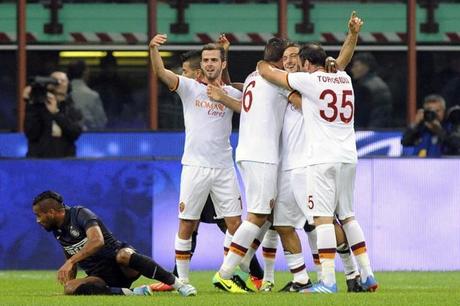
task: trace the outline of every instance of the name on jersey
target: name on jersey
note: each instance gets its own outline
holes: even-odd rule
[[[78,253],[83,248],[86,243],[88,239],[86,238],[84,238],[84,239],[77,243],[72,245],[66,246],[63,247],[66,253],[72,256]]]
[[[319,82],[322,83],[342,84],[349,84],[350,82],[350,80],[348,78],[344,77],[336,77],[324,76],[318,75],[317,77]]]
[[[195,102],[195,106],[199,108],[203,108],[208,110],[208,115],[218,117],[224,117],[226,108],[223,104],[209,101],[207,100],[203,100],[197,99]]]

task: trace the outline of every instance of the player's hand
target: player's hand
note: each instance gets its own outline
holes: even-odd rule
[[[154,48],[164,44],[167,40],[167,34],[156,34],[151,40],[149,44],[149,48]]]
[[[69,260],[67,260],[61,267],[58,271],[57,276],[58,280],[60,284],[65,285],[68,281],[72,279],[72,276],[74,272],[74,264]]]
[[[217,43],[219,44],[224,48],[225,52],[229,52],[228,51],[230,47],[230,43],[228,39],[227,39],[225,34],[221,34],[218,39]]]
[[[325,63],[325,68],[328,73],[336,73],[338,69],[338,65],[335,58],[331,57],[327,57]]]
[[[46,107],[50,113],[55,114],[59,112],[58,104],[56,96],[53,94],[48,92],[47,95],[47,99],[46,104],[45,102]]]
[[[355,34],[359,33],[361,28],[364,23],[361,18],[358,17],[356,11],[353,11],[351,14],[348,24],[348,28],[350,32],[350,33]]]
[[[226,92],[220,87],[212,85],[208,85],[207,88],[207,94],[210,99],[217,101],[221,101],[226,94]]]

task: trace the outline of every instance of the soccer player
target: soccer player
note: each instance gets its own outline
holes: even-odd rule
[[[337,247],[333,221],[336,214],[343,225],[346,236],[360,268],[361,284],[364,290],[375,291],[378,286],[373,274],[366,248],[365,240],[361,227],[354,217],[352,202],[357,159],[356,143],[353,123],[354,99],[351,79],[346,72],[340,71],[335,74],[326,73],[324,65],[327,53],[317,44],[307,44],[301,48],[300,55],[302,73],[289,73],[272,67],[266,62],[260,62],[257,67],[262,76],[272,83],[290,90],[297,90],[302,96],[302,109],[305,127],[305,154],[308,164],[306,176],[308,214],[314,217],[317,235],[317,244],[321,268],[321,278],[319,282],[304,291],[314,293],[332,293],[337,292],[334,259]],[[352,16],[357,22],[362,23],[361,19]]]
[[[274,211],[274,224],[281,238],[287,263],[295,279],[288,283],[281,291],[295,292],[308,288],[310,284],[301,282],[302,276],[296,271],[305,265],[301,251],[301,243],[294,228],[304,228],[307,234],[310,247],[318,274],[318,279],[320,279],[321,266],[319,261],[316,243],[316,231],[312,219],[306,217],[307,211],[305,203],[306,195],[306,184],[303,173],[307,164],[305,160],[304,151],[305,138],[304,123],[301,109],[291,104],[286,110],[281,139],[281,160],[278,181],[278,195]],[[335,227],[337,235],[337,251],[344,262],[344,271],[346,275],[348,291],[362,291],[358,282],[359,274],[352,258],[341,226],[335,222]],[[336,62],[337,69],[343,70],[350,61],[352,57],[361,25],[352,16],[348,23],[349,32]],[[283,64],[284,70],[291,73],[299,71],[299,45],[291,43],[283,53]],[[270,291],[274,284],[268,282],[263,284],[262,290]]]
[[[254,71],[245,79],[240,120],[239,140],[236,152],[236,158],[246,191],[247,219],[241,225],[233,236],[229,252],[219,270],[214,276],[213,283],[216,287],[232,293],[244,293],[248,290],[254,290],[249,282],[243,278],[246,288],[242,288],[232,279],[238,265],[243,271],[247,265],[240,265],[252,257],[270,224],[268,217],[271,213],[276,195],[277,170],[279,158],[279,141],[285,109],[287,105],[287,94],[279,88],[260,77],[258,71]],[[278,38],[272,38],[267,42],[264,52],[264,59],[277,67],[282,68],[282,56],[285,46],[285,41]]]
[[[184,111],[185,133],[186,137],[182,165],[179,207],[179,228],[175,241],[176,262],[179,279],[187,283],[189,279],[189,272],[191,253],[191,236],[198,222],[209,193],[214,203],[216,211],[218,217],[224,217],[227,227],[227,235],[231,237],[241,223],[241,209],[240,196],[232,156],[232,150],[229,139],[231,132],[231,119],[234,111],[240,111],[241,107],[240,101],[225,103],[211,100],[207,95],[207,84],[221,86],[221,74],[226,65],[224,48],[216,44],[207,44],[202,48],[201,57],[201,67],[203,74],[201,80],[193,80],[182,76],[178,76],[171,71],[166,69],[159,54],[158,47],[167,41],[167,36],[163,34],[157,34],[150,42],[149,46],[151,62],[153,71],[160,80],[167,85],[169,89],[178,93],[183,104]],[[230,95],[237,99],[241,98],[241,92],[230,86],[222,86]],[[232,241],[227,237],[224,241]]]
[[[149,286],[136,287],[132,290],[128,289],[131,285],[140,275],[163,282],[172,286],[183,296],[189,296],[196,295],[196,289],[189,284],[185,284],[173,275],[165,270],[152,259],[144,255],[138,253],[129,245],[116,239],[110,231],[98,217],[90,210],[81,206],[65,206],[62,196],[52,191],[44,191],[34,198],[32,208],[38,222],[45,230],[52,232],[62,247],[67,259],[58,271],[57,277],[59,282],[64,286],[64,293],[70,295],[89,295],[96,294],[119,295],[151,295]],[[77,265],[85,271],[88,277],[76,279]]]
[[[199,80],[202,78],[203,74],[200,63],[201,63],[201,50],[192,50],[181,54],[182,64],[182,76],[192,79]],[[224,219],[217,217],[211,197],[209,195],[202,211],[199,222],[210,223],[216,224],[223,233],[226,234],[227,228]],[[250,266],[251,278],[256,287],[260,287],[262,282],[263,272],[257,260],[256,255],[251,259]],[[191,249],[190,253],[192,257],[196,247],[199,224],[198,222],[192,234]],[[154,291],[170,291],[175,289],[171,287],[162,283],[156,283],[151,285],[151,289]],[[221,34],[217,43],[223,45],[227,59],[228,50],[231,43],[226,39],[225,34]],[[174,266],[173,274],[177,276],[177,265]],[[224,70],[223,74],[228,74],[228,66]],[[227,75],[225,83],[230,81],[229,75]],[[228,253],[228,248],[224,247],[224,254]],[[231,236],[226,236],[227,239],[231,239]]]

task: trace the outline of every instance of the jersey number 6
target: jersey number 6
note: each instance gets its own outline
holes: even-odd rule
[[[255,80],[254,80],[250,82],[246,87],[243,94],[243,98],[242,102],[244,111],[247,112],[249,111],[252,105],[253,95],[251,91],[251,90],[255,85]]]

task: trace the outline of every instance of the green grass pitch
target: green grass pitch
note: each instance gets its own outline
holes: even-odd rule
[[[62,288],[55,280],[56,275],[54,271],[0,271],[0,305],[42,305],[46,306],[89,305],[133,305],[137,306],[148,305],[179,305],[183,306],[202,305],[301,305],[441,305],[460,305],[460,272],[385,272],[375,273],[380,286],[376,293],[346,293],[346,287],[344,279],[341,273],[337,273],[337,279],[340,293],[332,295],[311,295],[295,293],[277,293],[231,294],[219,291],[211,286],[212,271],[195,271],[191,273],[192,283],[198,288],[198,296],[189,298],[184,298],[175,293],[157,293],[151,297],[131,296],[63,296]],[[280,289],[290,278],[290,274],[286,272],[276,272],[276,289]],[[140,278],[135,285],[152,283],[147,278]]]

